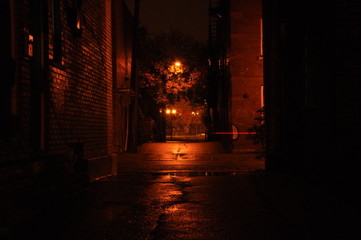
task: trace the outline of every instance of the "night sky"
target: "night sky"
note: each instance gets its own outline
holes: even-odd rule
[[[151,35],[157,34],[163,32],[169,32],[171,28],[179,30],[185,34],[189,35],[198,40],[207,41],[208,37],[208,5],[209,0],[140,0],[140,24],[146,26]],[[132,12],[134,9],[134,0],[125,0]]]

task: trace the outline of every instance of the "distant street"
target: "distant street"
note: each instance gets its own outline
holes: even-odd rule
[[[229,154],[219,143],[215,142],[189,142],[172,141],[165,143],[156,143],[144,144],[140,146],[138,154],[124,154],[121,158],[118,165],[119,173],[128,172],[136,173],[134,172],[151,173],[157,172],[170,173],[178,173],[183,172],[191,174],[197,172],[205,174],[208,172],[222,173],[226,172],[243,173],[256,170],[264,169],[264,161],[255,159],[256,153]]]
[[[49,210],[46,215],[18,230],[14,239],[37,237],[33,239],[75,239],[79,240],[154,239],[198,239],[211,240],[226,239],[283,240],[303,239],[297,230],[283,218],[259,195],[258,190],[253,180],[254,171],[263,169],[264,161],[255,159],[255,154],[250,153],[234,154],[222,153],[223,149],[218,143],[210,142],[189,143],[179,142],[170,143],[153,143],[141,145],[138,154],[125,154],[118,160],[119,176],[105,178],[90,184],[88,191],[79,196],[71,202],[59,208],[55,211]]]

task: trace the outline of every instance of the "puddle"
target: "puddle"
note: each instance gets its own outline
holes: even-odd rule
[[[174,159],[177,160],[189,160],[189,158],[188,154],[182,153],[173,153]]]
[[[183,171],[179,172],[173,172],[166,171],[162,172],[150,173],[151,175],[156,176],[161,176],[165,175],[174,176],[180,176],[184,177],[184,176],[188,177],[207,176],[223,176],[240,175],[250,173],[247,171],[207,171],[203,172],[201,171],[187,172]]]

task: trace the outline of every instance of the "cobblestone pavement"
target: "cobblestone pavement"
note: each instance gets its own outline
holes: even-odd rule
[[[287,219],[261,194],[259,188],[255,182],[255,176],[261,174],[264,167],[264,162],[255,158],[255,154],[250,153],[236,154],[230,154],[222,153],[222,148],[215,143],[180,143],[171,143],[147,144],[141,146],[138,154],[123,154],[118,161],[119,172],[118,176],[104,178],[89,185],[89,189],[54,209],[49,209],[41,216],[30,223],[23,225],[13,234],[12,239],[81,239],[87,240],[146,239],[197,239],[201,240],[205,239],[280,240],[297,240],[306,239],[301,229]]]

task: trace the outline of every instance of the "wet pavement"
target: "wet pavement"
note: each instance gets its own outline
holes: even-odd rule
[[[223,148],[217,143],[213,142],[185,143],[181,141],[170,143],[155,143],[142,145],[137,154],[123,154],[120,158],[118,164],[119,172],[118,176],[104,178],[90,184],[86,191],[69,200],[58,205],[56,209],[50,208],[45,210],[43,214],[29,223],[24,224],[18,227],[10,239],[80,239],[84,240],[151,239],[180,239],[201,239],[284,240],[296,240],[305,239],[303,225],[296,222],[303,219],[295,217],[296,223],[285,217],[270,200],[266,198],[256,179],[263,171],[264,161],[255,158],[257,154],[251,153],[233,154],[225,153]]]

